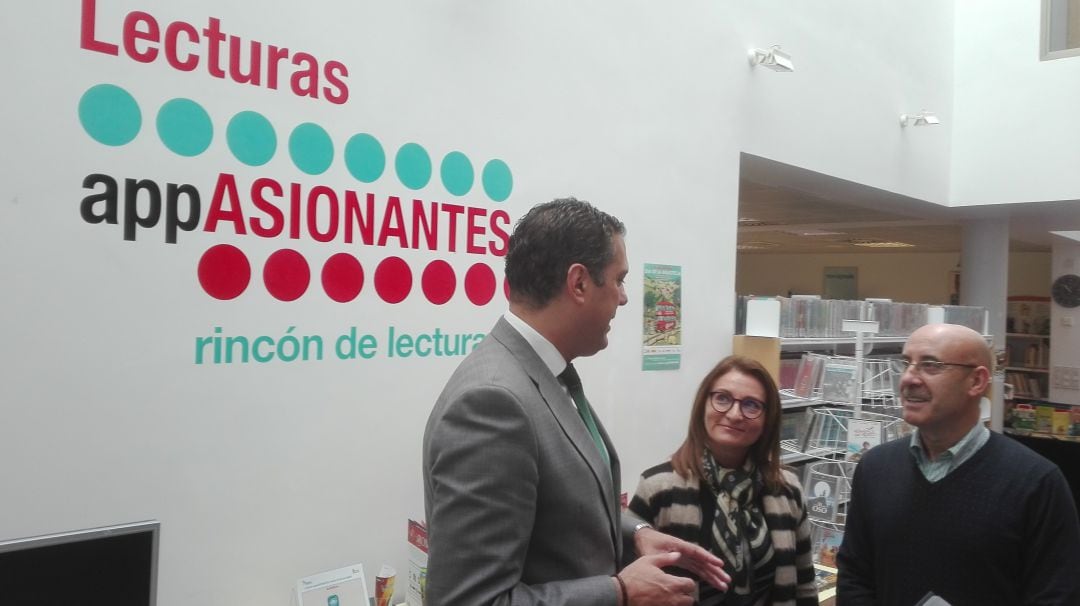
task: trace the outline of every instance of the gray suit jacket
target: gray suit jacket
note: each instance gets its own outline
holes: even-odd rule
[[[489,334],[463,362],[449,380],[430,415],[424,435],[423,468],[429,551],[426,604],[456,606],[538,604],[615,605],[617,589],[609,577],[616,573],[622,559],[623,539],[631,534],[635,520],[620,516],[618,456],[598,418],[597,424],[610,454],[614,473],[609,471],[566,392],[520,333],[501,318]]]

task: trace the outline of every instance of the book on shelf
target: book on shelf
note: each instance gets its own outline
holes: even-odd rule
[[[813,397],[820,384],[821,378],[821,374],[825,364],[826,356],[819,354],[809,353],[805,353],[801,360],[796,377],[793,391],[796,396],[803,398],[809,398]]]
[[[882,435],[882,422],[875,420],[853,418],[848,420],[847,446],[845,459],[849,461],[859,461],[869,449],[880,444]]]
[[[810,411],[805,408],[800,408],[783,412],[781,416],[780,436],[780,440],[790,440],[801,449],[802,440],[806,432],[810,417],[809,418]]]
[[[822,372],[821,385],[822,399],[833,403],[854,404],[860,400],[860,387],[857,377],[857,367],[853,359],[839,359],[833,358],[825,361]]]
[[[1035,424],[1034,431],[1042,433],[1052,433],[1053,429],[1053,417],[1054,407],[1046,405],[1037,405],[1035,408]]]
[[[812,524],[812,554],[816,569],[820,567],[835,573],[836,569],[836,556],[843,538],[843,531],[816,524]]]
[[[809,493],[807,497],[807,515],[811,518],[831,522],[836,519],[838,499],[840,492],[840,478],[834,475],[818,474],[811,473],[809,479]]]
[[[1052,434],[1063,436],[1069,435],[1070,425],[1070,411],[1055,409],[1052,414]]]
[[[831,566],[816,563],[814,564],[815,572],[815,584],[819,594],[820,599],[821,593],[835,588],[837,582],[838,570],[835,565]]]
[[[1049,335],[1050,329],[1050,297],[1014,296],[1007,299],[1006,332],[1019,334],[1042,335]]]
[[[814,431],[815,426],[819,421],[819,415],[815,414],[812,408],[804,408],[801,412],[801,431],[797,436],[796,448],[801,452],[807,452],[810,439]]]
[[[795,385],[802,359],[801,358],[781,358],[779,366],[778,388],[784,390],[793,390]]]

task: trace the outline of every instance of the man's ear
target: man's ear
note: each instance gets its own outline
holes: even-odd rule
[[[586,267],[578,262],[570,265],[567,271],[566,282],[566,289],[568,293],[574,301],[582,302],[591,283],[591,277]]]
[[[989,369],[983,366],[980,366],[972,371],[971,375],[974,379],[972,387],[968,390],[970,395],[985,395],[990,386],[991,376]]]

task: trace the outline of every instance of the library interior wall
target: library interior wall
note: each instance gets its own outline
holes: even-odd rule
[[[952,182],[950,198],[954,204],[983,204],[1076,199],[1080,186],[1080,149],[1071,133],[1080,132],[1080,115],[1074,102],[1080,95],[1080,61],[1075,58],[1039,61],[1041,2],[1016,2],[1012,0],[989,0],[985,2],[955,2],[955,104],[946,116],[954,133],[951,152]]]
[[[415,269],[445,259],[460,276],[475,261],[502,268],[494,256],[393,245],[363,248],[237,233],[231,226],[183,232],[169,244],[160,225],[124,240],[121,224],[86,222],[78,212],[89,174],[165,183],[195,184],[203,195],[203,219],[220,173],[235,175],[243,198],[255,178],[373,193],[382,202],[392,197],[464,204],[517,217],[536,202],[574,194],[618,215],[629,226],[630,302],[614,320],[608,350],[579,364],[589,395],[619,448],[625,490],[633,491],[638,472],[669,455],[684,434],[689,401],[700,376],[731,347],[740,151],[935,202],[947,198],[951,130],[940,129],[915,137],[896,126],[899,111],[951,106],[953,37],[952,2],[895,3],[831,0],[809,4],[691,0],[676,6],[656,2],[416,3],[329,0],[307,3],[196,0],[172,4],[96,2],[96,37],[118,43],[125,15],[147,10],[162,24],[183,21],[201,29],[213,16],[228,33],[347,64],[351,98],[341,105],[291,94],[283,75],[278,87],[243,85],[197,70],[180,72],[161,57],[149,62],[79,48],[80,3],[18,3],[0,23],[0,52],[21,59],[5,66],[9,94],[1,98],[0,141],[0,278],[17,297],[2,297],[0,316],[16,319],[2,342],[0,459],[24,463],[0,466],[5,495],[0,537],[16,537],[146,518],[162,520],[159,605],[286,604],[291,583],[304,575],[360,562],[372,573],[384,562],[406,571],[405,519],[422,516],[419,438],[431,404],[460,357],[387,357],[302,364],[194,364],[198,338],[298,334],[335,336],[354,326],[386,343],[387,333],[484,333],[506,307],[503,299],[473,306],[459,292],[444,306],[425,302],[418,287],[401,304],[382,303],[371,286],[374,262],[393,253]],[[641,266],[649,261],[683,268],[683,365],[679,371],[641,373]],[[297,171],[286,152],[287,132],[307,121],[325,127],[339,153],[353,133],[372,133],[387,150],[387,173],[375,183],[357,183],[339,159],[322,175]],[[142,132],[127,145],[99,145],[79,123],[79,98],[99,83],[121,86],[142,106]],[[213,144],[197,158],[173,154],[156,135],[155,113],[172,98],[191,98],[209,112],[215,131]],[[451,151],[463,151],[476,165],[498,157],[513,169],[513,192],[505,202],[492,202],[479,189],[457,198],[439,182],[437,163]],[[234,300],[215,300],[202,290],[196,272],[203,252],[222,243],[238,247],[252,259],[252,286]],[[260,111],[278,130],[280,152],[264,166],[238,163],[225,143],[227,120],[241,111]],[[272,253],[287,247],[313,259],[311,293],[293,302],[273,299],[262,284],[261,266]],[[319,292],[318,264],[337,251],[360,254],[368,271],[363,293],[351,304],[336,304]],[[395,180],[393,153],[409,141],[425,146],[435,167],[431,181],[414,189]],[[785,75],[748,67],[747,49],[782,44],[806,67]]]
[[[950,272],[959,270],[960,253],[868,253],[807,255],[803,254],[766,254],[737,254],[736,292],[741,295],[822,294],[825,267],[857,267],[857,289],[859,298],[889,298],[895,301],[948,304]],[[1049,296],[1051,253],[1011,253],[1008,271],[1008,295]]]

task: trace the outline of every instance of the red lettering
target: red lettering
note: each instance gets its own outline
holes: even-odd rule
[[[334,240],[337,234],[339,213],[337,196],[333,189],[323,185],[319,185],[313,188],[309,194],[307,208],[307,226],[310,234],[317,242],[330,242]],[[328,207],[329,213],[329,226],[325,232],[319,232],[317,222],[318,201],[324,197],[329,203]]]
[[[257,41],[250,41],[248,69],[246,75],[241,68],[241,51],[242,41],[238,36],[229,36],[229,74],[236,83],[248,83],[258,86],[261,80],[261,43]]]
[[[220,30],[220,23],[219,19],[211,17],[208,21],[208,27],[203,29],[203,36],[207,39],[208,45],[207,67],[211,76],[218,78],[225,78],[225,73],[220,64],[221,56],[220,47],[225,38],[224,34]]]
[[[361,238],[362,243],[369,246],[373,244],[374,224],[374,206],[375,196],[371,193],[366,194],[366,212],[361,213],[356,192],[348,189],[345,196],[345,243],[353,243],[353,224],[357,225]]]
[[[347,87],[343,80],[348,74],[348,69],[343,63],[336,61],[328,61],[325,66],[325,78],[328,84],[323,90],[325,99],[336,104],[343,104],[348,100],[349,92]]]
[[[239,235],[246,234],[243,213],[239,202],[239,198],[234,175],[226,173],[221,173],[216,184],[204,228],[205,232],[216,232],[218,221],[225,221],[233,223],[235,233]],[[224,206],[227,199],[230,207],[226,210]]]
[[[123,42],[126,53],[137,61],[144,63],[151,63],[157,58],[158,50],[155,45],[148,45],[145,51],[140,51],[136,46],[136,41],[140,40],[155,43],[160,41],[160,33],[158,24],[152,16],[142,11],[133,11],[125,18],[123,30]],[[145,30],[139,27],[145,25]]]
[[[290,189],[290,206],[289,237],[292,239],[299,239],[300,235],[300,222],[301,200],[302,195],[301,190],[301,185],[298,183],[292,183]]]
[[[252,231],[255,235],[266,238],[272,238],[280,235],[284,227],[284,213],[275,205],[268,201],[264,195],[264,190],[268,189],[275,197],[280,198],[283,194],[283,187],[276,181],[266,177],[256,179],[253,183],[251,189],[252,198],[254,206],[269,217],[271,221],[270,225],[266,226],[261,218],[253,218],[250,222]]]
[[[399,245],[402,249],[408,247],[407,236],[403,222],[400,202],[400,198],[396,196],[391,196],[388,200],[386,212],[384,213],[377,246],[385,248],[387,240],[391,237],[396,237],[399,241]]]
[[[278,79],[279,65],[280,61],[289,57],[289,48],[279,48],[273,45],[269,45],[267,53],[267,79],[266,84],[268,88],[276,90],[278,87]]]
[[[166,28],[165,37],[165,54],[167,62],[176,69],[182,71],[192,71],[198,66],[199,56],[193,53],[188,53],[186,60],[181,60],[178,51],[178,38],[180,33],[186,34],[188,41],[193,44],[198,44],[199,38],[197,30],[188,23],[176,21],[172,23]]]
[[[468,207],[467,217],[466,252],[470,254],[484,254],[486,251],[484,247],[476,244],[476,236],[483,235],[485,231],[483,226],[477,224],[477,219],[486,217],[487,213],[487,209],[480,207]]]
[[[492,254],[498,256],[505,256],[507,252],[509,236],[507,230],[503,229],[502,225],[510,226],[510,216],[505,210],[499,209],[492,212],[490,216],[490,230],[495,238],[489,245],[489,249]]]
[[[413,199],[412,244],[412,248],[419,248],[421,232],[422,229],[427,250],[438,250],[438,219],[437,208],[438,204],[434,202],[430,203],[430,220],[425,210],[424,204],[423,200]]]
[[[290,90],[298,96],[319,99],[321,95],[333,104],[345,104],[350,96],[347,80],[350,71],[344,63],[334,60],[321,64],[315,56],[306,52],[291,53],[290,49],[224,33],[219,18],[208,17],[206,26],[200,30],[190,23],[178,20],[165,26],[145,11],[132,11],[124,17],[121,32],[121,44],[106,42],[97,38],[96,0],[81,0],[80,45],[85,50],[118,56],[122,45],[127,56],[140,63],[153,63],[163,55],[169,66],[179,71],[191,72],[203,64],[211,77],[277,90],[282,79],[288,77]],[[281,68],[291,62],[291,67]]]
[[[119,53],[119,47],[115,44],[102,42],[96,39],[96,0],[82,0],[81,29],[81,38],[80,40],[81,48],[92,51],[117,56]]]
[[[449,226],[448,231],[450,235],[448,246],[449,252],[456,252],[457,217],[465,211],[465,207],[460,205],[452,204],[443,204],[441,209],[449,215]]]
[[[313,98],[318,98],[318,88],[319,70],[317,61],[312,55],[302,52],[298,52],[293,56],[292,63],[301,69],[293,73],[290,80],[291,88],[294,93],[299,96],[305,96]]]

